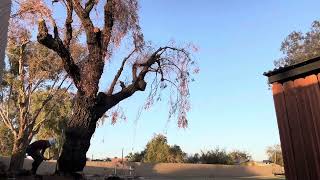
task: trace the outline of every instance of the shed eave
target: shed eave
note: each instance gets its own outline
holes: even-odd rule
[[[274,71],[265,72],[263,75],[267,76],[270,84],[276,82],[280,82],[280,83],[304,76],[315,73],[320,73],[320,57],[318,57],[300,63],[289,66],[284,67],[276,69],[272,70]]]

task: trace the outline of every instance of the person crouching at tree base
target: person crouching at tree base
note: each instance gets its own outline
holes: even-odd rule
[[[49,140],[39,140],[32,143],[27,147],[26,153],[33,158],[34,162],[33,161],[32,166],[31,172],[35,175],[38,168],[44,159],[45,160],[50,160],[44,157],[44,153],[46,149],[52,146],[56,143],[56,140],[52,138],[47,139]]]

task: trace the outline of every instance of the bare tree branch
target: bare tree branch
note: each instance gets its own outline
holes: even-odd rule
[[[15,136],[16,136],[18,132],[17,131],[14,127],[11,120],[6,117],[5,114],[6,114],[2,107],[0,107],[0,114],[1,118],[6,126],[11,130],[14,135]]]
[[[7,101],[7,111],[6,109],[7,113],[6,116],[9,120],[9,113],[10,105],[10,101],[12,93],[12,86],[10,83],[9,92],[9,93]]]
[[[61,58],[63,62],[64,68],[66,71],[70,76],[74,82],[76,87],[80,90],[81,90],[80,85],[80,80],[81,80],[79,67],[75,64],[71,56],[70,52],[64,45],[60,38],[57,35],[54,39],[48,32],[48,30],[46,24],[44,20],[40,20],[38,26],[39,32],[37,38],[39,43],[51,49],[57,53]]]
[[[126,62],[132,55],[135,51],[134,49],[128,56],[123,59],[125,60],[123,60],[120,68],[117,72],[117,73],[114,78],[107,93],[109,95],[111,95],[113,93],[114,89],[115,86],[124,68],[124,66]]]
[[[113,0],[107,0],[107,1],[104,7],[104,27],[103,31],[102,46],[104,51],[107,51],[109,43],[111,38],[112,30],[114,22],[113,7]]]
[[[32,94],[39,86],[44,80],[44,77],[43,77],[39,79],[33,87],[31,91]]]
[[[135,63],[134,65],[133,63],[132,70],[132,78],[134,82],[137,78],[137,66],[139,66]]]
[[[168,60],[167,61],[169,62],[167,63],[162,63],[162,66],[173,66],[179,70],[180,71],[182,71],[181,68],[174,63],[169,59],[165,58],[161,58],[160,61]]]
[[[73,11],[73,7],[72,0],[66,0],[66,3],[65,3],[67,10],[67,14],[65,22],[65,36],[64,43],[67,49],[69,49],[71,38],[72,40],[72,24],[73,20],[72,17]]]
[[[95,39],[94,37],[95,35],[94,26],[90,18],[88,13],[86,11],[82,6],[79,0],[73,0],[73,6],[76,13],[80,19],[81,22],[85,30],[87,38],[87,43],[89,44],[94,42],[89,42],[94,39]]]
[[[24,66],[25,62],[24,51],[27,43],[23,43],[20,48],[19,61],[18,60],[19,66],[19,72],[18,70],[20,84],[18,88],[18,98],[19,114],[21,118],[19,118],[20,122],[20,127],[24,128],[25,124],[24,119],[27,115],[28,114],[27,111],[29,105],[27,99],[25,84],[25,73]]]
[[[28,87],[26,90],[28,93],[26,99],[27,99],[26,106],[27,109],[24,117],[26,118],[28,115],[29,109],[30,111],[31,101],[31,96],[32,82],[31,83],[29,78]]]
[[[108,95],[102,92],[99,92],[97,97],[98,101],[98,103],[96,107],[97,116],[101,118],[106,111],[114,106],[124,99],[128,98],[129,97],[134,94],[137,90],[137,89],[134,84],[130,84],[130,85],[124,88],[119,92],[115,94],[111,95]]]
[[[161,80],[163,81],[167,81],[175,85],[173,82],[165,78],[161,69],[161,65],[159,61],[162,59],[161,56],[167,49],[184,53],[189,59],[189,55],[184,49],[180,49],[172,47],[167,46],[165,47],[161,47],[158,49],[153,53],[151,55],[145,62],[141,63],[135,63],[133,66],[132,71],[133,81],[129,86],[125,87],[120,91],[114,94],[106,94],[102,92],[101,91],[98,95],[98,100],[97,111],[100,118],[105,112],[106,111],[123,100],[129,97],[135,93],[137,91],[144,91],[146,87],[146,83],[144,79],[147,73],[151,71],[152,65],[157,64],[158,64],[158,68],[155,73],[161,73]],[[137,68],[138,66],[142,67],[142,69],[137,75]]]
[[[85,5],[85,11],[89,17],[91,11],[93,8],[95,4],[95,0],[88,0]]]
[[[166,81],[170,83],[176,87],[178,90],[178,85],[175,84],[175,83],[168,79],[164,78],[163,81]]]

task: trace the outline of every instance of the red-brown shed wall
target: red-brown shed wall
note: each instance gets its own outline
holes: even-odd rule
[[[272,88],[278,124],[282,150],[284,158],[286,177],[289,180],[320,180],[320,103],[320,93],[319,82],[320,74],[318,75],[310,75],[306,77],[282,83],[273,83]]]

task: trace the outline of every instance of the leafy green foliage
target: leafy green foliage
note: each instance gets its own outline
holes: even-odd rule
[[[238,164],[252,160],[251,159],[251,155],[247,152],[245,151],[236,150],[229,152],[228,155],[230,158],[232,162],[233,163]]]
[[[0,156],[10,156],[13,148],[13,142],[14,138],[12,132],[2,123],[0,123],[0,152]]]
[[[168,144],[166,136],[159,134],[153,137],[147,144],[145,150],[144,150],[139,153],[140,152],[133,153],[135,154],[131,153],[126,157],[131,161],[136,162],[159,163],[183,163],[186,156],[186,152],[185,154],[181,149],[180,146],[176,145],[171,146],[169,145]]]
[[[169,153],[168,162],[173,163],[183,163],[185,161],[186,153],[182,151],[182,150],[179,145],[174,145],[169,148]]]
[[[55,127],[61,127],[62,125],[54,124],[59,122],[63,122],[71,111],[71,99],[72,95],[67,91],[71,83],[67,78],[63,70],[62,64],[57,55],[52,51],[36,42],[32,41],[31,34],[28,28],[19,23],[15,23],[13,19],[10,24],[7,51],[6,68],[4,74],[3,82],[0,88],[0,104],[2,108],[0,110],[0,120],[9,132],[4,132],[0,134],[8,134],[11,144],[6,142],[9,145],[5,148],[11,151],[2,151],[7,154],[12,153],[12,160],[9,166],[16,170],[22,166],[23,158],[22,154],[31,140],[39,131],[40,127],[48,123],[47,127],[51,127],[50,131],[54,131]]]
[[[283,53],[284,55],[285,56],[275,61],[274,63],[276,67],[283,67],[283,66],[295,64],[301,62],[320,56],[320,50],[319,52],[320,44],[320,22],[315,20],[312,24],[310,31],[306,32],[307,33],[297,32],[295,31],[288,35],[284,41],[282,42],[281,49],[280,49]]]
[[[193,155],[188,156],[186,162],[191,163],[211,164],[228,164],[226,165],[240,164],[251,160],[251,156],[246,152],[245,151],[235,150],[228,153],[223,149],[218,148],[214,148],[216,149],[205,151],[201,151],[201,153],[199,154],[197,153]]]
[[[167,162],[168,160],[169,155],[169,151],[170,147],[167,142],[167,138],[163,135],[160,134],[155,136],[154,137],[151,141],[150,140],[146,146],[146,153],[144,157],[144,162],[156,163]]]
[[[42,121],[43,119],[38,116],[38,111],[42,109],[42,105],[44,108],[49,108],[46,102],[47,99],[52,100],[58,99],[60,97],[50,98],[50,96],[55,96],[60,93],[54,92],[59,89],[60,89],[59,84],[63,84],[64,80],[62,71],[63,69],[62,65],[57,56],[54,52],[39,44],[30,40],[31,38],[30,32],[20,24],[12,21],[10,25],[7,52],[6,68],[4,74],[3,82],[1,85],[1,100],[0,102],[4,108],[2,113],[7,115],[7,117],[2,117],[2,121],[6,121],[7,126],[11,124],[11,132],[18,134],[19,127],[28,121],[32,122],[33,121]],[[44,91],[48,94],[43,94]],[[18,113],[23,113],[23,115]]]
[[[36,136],[36,139],[47,139],[51,137],[55,138],[57,141],[56,147],[51,148],[46,152],[46,156],[55,159],[59,158],[59,152],[62,147],[64,140],[63,134],[65,130],[69,115],[71,114],[72,102],[73,95],[67,92],[62,89],[57,92],[56,96],[58,97],[48,103],[48,106],[41,112],[39,119],[46,119],[42,124],[40,129]],[[45,92],[40,92],[36,94],[37,98],[34,99],[40,99],[39,102],[42,102],[41,99],[47,96],[48,92],[44,91]]]
[[[177,145],[170,146],[167,141],[167,137],[161,134],[157,134],[147,143],[146,147],[143,151],[134,153],[129,153],[126,157],[129,161],[134,162],[160,163],[192,163],[199,164],[197,163],[206,164],[226,164],[230,165],[235,164],[240,164],[251,160],[250,154],[244,151],[236,150],[232,151],[228,153],[224,149],[216,148],[212,150],[205,151],[201,151],[201,153],[196,153],[193,155],[188,155]]]
[[[213,150],[205,151],[201,151],[201,155],[200,159],[201,163],[206,164],[232,164],[232,159],[230,157],[224,149],[216,148]]]
[[[200,153],[196,153],[193,155],[188,155],[186,161],[188,163],[195,163],[193,164],[201,163],[200,158],[201,158],[199,154]]]
[[[133,162],[142,162],[145,155],[145,151],[142,151],[139,153],[140,152],[130,153],[125,157],[128,158],[128,161]]]

